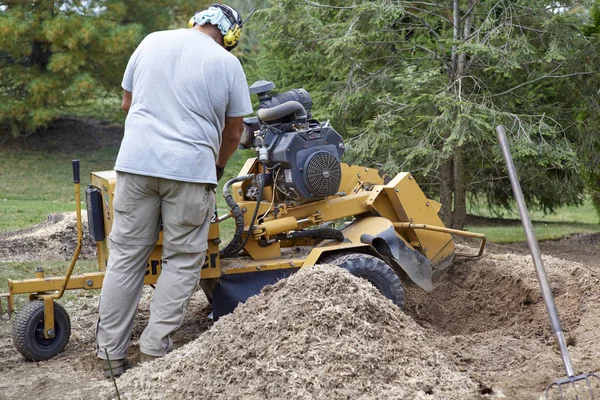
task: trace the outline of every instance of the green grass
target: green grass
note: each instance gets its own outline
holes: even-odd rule
[[[37,224],[46,220],[48,214],[55,212],[70,212],[75,210],[75,202],[50,201],[44,200],[33,200],[29,201],[19,200],[4,200],[0,199],[0,233],[23,229]]]
[[[81,193],[80,199],[84,200],[84,189],[88,182],[90,172],[113,169],[118,149],[106,148],[95,152],[83,154],[63,154],[36,152],[14,152],[0,151],[0,233],[18,230],[43,222],[50,213],[75,211],[75,200],[71,160],[80,159]],[[217,206],[219,215],[226,214],[228,208],[222,196],[222,186],[225,181],[238,173],[247,158],[253,156],[253,152],[243,151],[234,154],[227,166],[224,177],[220,183],[217,196]],[[231,237],[233,230],[233,220],[227,220],[222,227],[223,237]]]
[[[74,154],[62,154],[27,151],[19,152],[0,152],[0,199],[17,200],[27,202],[31,201],[60,202],[74,201],[73,176],[71,160],[80,159],[80,174],[82,185],[89,181],[89,173],[93,171],[112,169],[117,153],[116,149],[106,148],[92,153]]]
[[[556,239],[570,234],[579,233],[589,233],[600,232],[600,225],[596,224],[570,223],[548,223],[533,221],[534,232],[537,240],[543,240]],[[465,227],[465,230],[485,234],[489,242],[502,243],[522,242],[526,240],[524,231],[521,225],[511,225],[500,226],[483,226],[479,225],[475,226],[470,225]]]
[[[570,206],[558,208],[551,214],[545,214],[539,210],[529,210],[529,214],[537,240],[543,240],[554,239],[576,233],[589,233],[600,232],[599,217],[590,199],[586,199],[581,207]],[[509,210],[495,211],[476,205],[472,206],[468,213],[491,219],[467,226],[466,230],[485,234],[490,242],[505,243],[525,241],[525,235],[516,204]]]
[[[17,230],[45,221],[49,213],[75,211],[75,198],[73,180],[72,159],[80,159],[80,174],[82,185],[80,198],[84,200],[83,189],[89,180],[89,172],[113,168],[117,149],[102,149],[96,152],[85,154],[63,154],[36,152],[0,152],[0,233]]]
[[[545,214],[539,210],[528,210],[532,221],[547,222],[584,223],[582,224],[598,224],[599,218],[590,199],[586,199],[581,207],[562,207],[557,209],[551,214]],[[520,218],[516,203],[510,210],[492,211],[485,207],[474,204],[469,209],[469,213],[475,215],[493,218],[516,219]]]

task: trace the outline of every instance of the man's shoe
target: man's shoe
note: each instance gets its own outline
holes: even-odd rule
[[[117,378],[119,377],[129,368],[130,364],[127,358],[123,358],[125,359],[110,360],[110,366],[108,360],[100,360],[103,368],[103,374],[106,379],[111,379],[112,377]],[[112,368],[112,374],[110,373]]]
[[[143,353],[142,351],[140,354],[140,363],[144,363],[156,360],[157,359],[162,357],[159,356],[155,356]]]

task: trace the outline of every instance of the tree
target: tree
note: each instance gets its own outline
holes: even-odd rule
[[[113,92],[119,91],[123,71],[130,55],[144,36],[152,31],[170,28],[176,18],[178,24],[185,24],[199,5],[187,0],[168,2],[164,0],[58,0],[40,0],[18,1],[0,1],[0,133],[16,135],[30,133],[54,120],[69,106],[82,102],[96,95],[98,89]]]
[[[579,117],[582,122],[586,124],[587,131],[592,133],[581,136],[581,152],[585,165],[585,175],[591,194],[593,203],[599,216],[600,216],[600,127],[597,116],[600,115],[600,105],[598,101],[598,92],[596,91],[589,96],[582,96],[574,101],[584,101],[586,105]],[[600,1],[595,0],[590,8],[590,20],[584,25],[583,30],[586,36],[590,37],[594,49],[597,49],[600,44]],[[590,85],[585,88],[592,91],[596,89],[594,85]]]
[[[392,173],[404,169],[413,171],[428,192],[438,194],[443,206],[443,220],[449,226],[462,228],[465,221],[467,196],[481,199],[491,205],[506,206],[513,197],[493,128],[503,123],[512,134],[512,145],[526,200],[548,211],[563,204],[576,204],[581,201],[584,186],[575,145],[587,128],[578,118],[584,110],[584,102],[567,103],[577,94],[591,93],[597,82],[591,79],[598,63],[588,40],[581,32],[581,15],[569,2],[559,9],[550,7],[546,1],[460,0],[440,2],[381,0],[347,2],[339,0],[308,1],[272,0],[272,7],[258,15],[267,29],[264,37],[263,70],[284,86],[304,84],[314,96],[317,112],[345,133],[350,149],[347,153],[351,161],[383,168]]]

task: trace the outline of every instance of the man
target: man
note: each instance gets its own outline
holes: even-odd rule
[[[151,301],[149,322],[139,341],[143,361],[163,356],[172,349],[172,334],[182,323],[188,302],[197,287],[207,248],[208,229],[215,205],[214,188],[229,158],[238,147],[243,127],[242,117],[252,111],[245,75],[238,59],[228,52],[237,45],[242,21],[238,12],[229,6],[214,3],[207,9],[196,13],[190,22],[191,28],[151,33],[143,40],[129,60],[122,83],[124,91],[122,107],[127,113],[124,136],[115,166],[117,182],[114,197],[114,219],[109,241],[110,255],[99,303],[99,316],[96,333],[97,355],[102,361],[105,377],[110,377],[107,356],[110,360],[114,375],[120,376],[129,364],[126,359],[136,309],[142,292],[147,261],[157,241],[162,221],[163,237],[162,269]]]

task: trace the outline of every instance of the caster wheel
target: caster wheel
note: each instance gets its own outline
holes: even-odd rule
[[[13,343],[18,351],[22,354],[25,359],[32,361],[43,361],[51,358],[62,351],[68,342],[70,337],[71,329],[70,319],[65,309],[58,303],[54,302],[54,327],[55,334],[53,338],[44,338],[44,300],[35,300],[28,303],[17,316],[14,322],[12,332]]]

